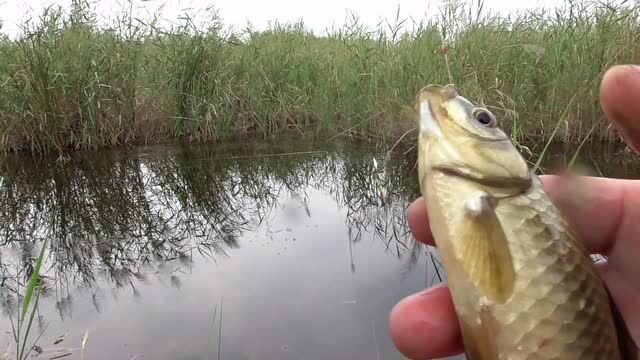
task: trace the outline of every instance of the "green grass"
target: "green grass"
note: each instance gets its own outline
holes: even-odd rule
[[[40,283],[41,268],[44,257],[47,241],[44,241],[42,245],[33,270],[26,285],[24,294],[22,294],[23,299],[19,305],[18,317],[14,320],[13,316],[9,313],[12,330],[13,339],[15,344],[15,360],[24,360],[28,359],[30,354],[33,350],[33,347],[37,342],[40,336],[35,339],[32,344],[27,344],[29,336],[32,332],[32,327],[38,307],[38,302],[40,294]],[[0,292],[0,300],[5,299]]]
[[[428,82],[454,82],[465,96],[488,104],[517,142],[545,142],[559,123],[556,139],[580,144],[589,132],[594,141],[615,139],[607,130],[598,104],[598,84],[604,70],[616,63],[638,63],[640,51],[640,8],[574,0],[561,9],[528,11],[511,17],[484,15],[479,6],[465,7],[452,1],[442,6],[440,16],[433,19],[399,19],[393,24],[366,29],[355,16],[351,23],[324,36],[314,35],[301,24],[276,24],[267,30],[227,32],[214,13],[203,27],[186,15],[181,23],[169,30],[138,21],[131,12],[123,12],[107,26],[98,26],[90,7],[80,2],[67,14],[51,7],[36,20],[28,23],[18,39],[0,38],[0,148],[4,151],[54,152],[69,148],[94,148],[142,143],[224,141],[248,137],[270,138],[288,131],[301,136],[325,134],[378,138],[394,141],[413,126],[411,107],[416,92]]]

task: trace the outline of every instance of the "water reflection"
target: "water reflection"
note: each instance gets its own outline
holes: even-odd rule
[[[397,149],[386,162],[387,148],[345,144],[316,144],[311,142],[292,146],[288,144],[203,147],[155,147],[134,151],[79,153],[58,161],[12,157],[3,161],[0,178],[0,249],[1,303],[5,314],[15,310],[17,288],[22,286],[32,271],[39,244],[49,238],[45,274],[45,288],[37,330],[45,329],[43,348],[54,351],[53,340],[66,333],[62,346],[78,349],[84,331],[92,329],[86,359],[127,359],[140,354],[153,359],[209,359],[214,357],[251,359],[400,358],[388,337],[387,316],[392,306],[403,297],[440,281],[444,275],[436,254],[413,240],[406,225],[405,208],[418,194],[414,152]],[[625,177],[640,173],[636,162],[607,160],[592,163],[609,165],[603,175]],[[546,164],[567,160],[567,151],[555,148]],[[81,358],[78,350],[66,359]],[[613,152],[595,152],[601,157]],[[592,158],[587,150],[584,162]],[[0,331],[11,329],[2,325]]]
[[[193,285],[228,291],[244,280],[226,286],[212,285],[208,276],[197,277],[193,272],[234,256],[249,256],[246,248],[258,243],[265,247],[279,250],[253,262],[272,263],[274,268],[283,270],[278,258],[287,247],[282,242],[296,243],[302,231],[307,242],[299,258],[286,269],[302,276],[281,275],[292,280],[287,289],[303,288],[306,258],[317,256],[326,260],[313,271],[323,271],[322,281],[334,281],[342,276],[330,268],[346,266],[351,276],[369,276],[372,272],[356,261],[353,248],[365,240],[378,242],[380,251],[367,256],[379,260],[387,254],[400,260],[405,272],[411,272],[418,263],[422,248],[411,239],[406,226],[405,207],[417,193],[411,158],[396,156],[384,163],[385,149],[323,145],[321,150],[269,148],[266,155],[264,149],[204,147],[167,148],[157,147],[141,152],[111,152],[75,154],[65,161],[30,160],[23,158],[10,158],[3,162],[0,199],[0,270],[4,311],[14,311],[18,281],[23,285],[33,269],[39,244],[46,238],[50,240],[47,255],[44,298],[54,303],[56,317],[45,311],[40,321],[76,328],[78,308],[88,316],[87,304],[97,313],[104,313],[105,301],[118,302],[123,296],[141,301],[148,307],[152,298],[141,295],[144,291],[154,293],[166,285],[186,297],[199,292],[187,288]],[[350,256],[339,265],[330,263],[342,257],[343,250],[330,249],[342,241]],[[239,298],[250,296],[251,291],[237,289],[230,295]],[[254,269],[236,270],[244,277],[256,276]],[[301,347],[297,354],[309,353],[317,356],[319,350]],[[385,338],[386,330],[383,323],[377,325],[378,337]],[[322,239],[317,249],[310,249],[308,241]],[[149,319],[144,317],[142,331],[151,331]],[[175,306],[192,309],[180,299]],[[376,156],[380,169],[374,166],[372,156]],[[274,294],[265,301],[272,302],[279,296]],[[119,314],[129,315],[120,304]],[[184,312],[180,322],[191,316]],[[341,321],[330,326],[345,326]]]

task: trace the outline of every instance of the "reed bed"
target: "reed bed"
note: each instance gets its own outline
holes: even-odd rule
[[[539,143],[554,134],[559,140],[580,144],[589,133],[591,141],[616,140],[603,118],[598,101],[598,84],[604,70],[616,63],[637,63],[640,53],[640,9],[637,5],[573,0],[557,9],[527,11],[511,16],[490,15],[480,4],[469,6],[452,0],[441,6],[440,16],[428,19],[402,19],[366,28],[355,15],[347,25],[323,35],[314,34],[301,23],[276,24],[263,31],[227,31],[214,11],[205,22],[197,22],[186,13],[181,22],[170,28],[157,27],[155,21],[141,22],[132,11],[119,13],[107,26],[100,25],[90,5],[77,0],[70,11],[52,7],[25,25],[18,38],[0,37],[0,148],[5,152],[21,151],[43,153],[73,149],[170,142],[217,142],[251,138],[272,138],[288,132],[297,136],[354,136],[394,141],[414,126],[411,105],[417,91],[428,82],[455,83],[463,94],[491,106],[515,141]]]

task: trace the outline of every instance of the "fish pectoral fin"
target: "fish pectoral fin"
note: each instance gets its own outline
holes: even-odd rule
[[[515,272],[512,259],[504,230],[495,212],[496,200],[488,194],[484,193],[465,202],[465,211],[459,248],[456,252],[462,268],[479,291],[493,301],[503,303],[510,297],[513,291],[515,279]]]

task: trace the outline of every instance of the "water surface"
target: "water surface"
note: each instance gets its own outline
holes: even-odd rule
[[[3,162],[0,177],[0,275],[2,279],[3,312],[0,318],[0,350],[11,346],[9,311],[14,311],[16,287],[30,272],[43,239],[48,239],[44,290],[34,331],[41,334],[39,359],[71,354],[63,359],[82,359],[82,335],[89,332],[83,359],[302,359],[402,359],[388,335],[388,312],[402,298],[441,281],[444,275],[434,250],[415,243],[406,226],[405,208],[418,195],[415,154],[397,148],[385,162],[389,147],[310,142],[291,144],[174,147],[158,146],[128,150],[79,153],[57,160],[10,157]],[[610,149],[585,149],[581,161],[605,176],[638,177],[640,166]],[[572,150],[556,146],[546,165],[571,158]]]

